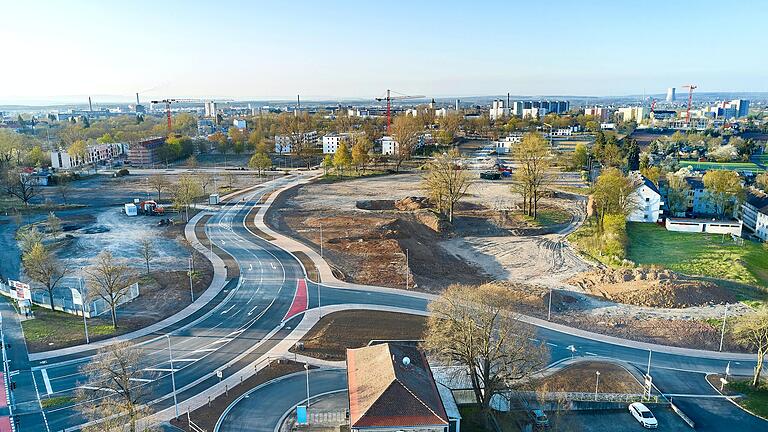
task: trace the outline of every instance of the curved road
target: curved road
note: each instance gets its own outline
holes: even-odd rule
[[[251,233],[245,226],[245,218],[265,193],[298,181],[301,175],[281,177],[246,195],[244,201],[227,204],[208,221],[206,230],[213,243],[234,257],[240,269],[240,278],[229,281],[228,286],[207,308],[156,334],[142,339],[139,345],[144,351],[143,371],[139,383],[154,409],[159,410],[173,406],[168,343],[170,338],[174,360],[173,366],[179,402],[184,401],[217,383],[216,370],[222,370],[225,377],[240,370],[258,358],[287,336],[304,315],[291,318],[281,330],[280,325],[289,310],[299,281],[304,279],[304,269],[294,256]],[[686,377],[697,372],[722,372],[729,359],[733,360],[731,373],[750,374],[754,361],[738,361],[744,356],[710,353],[705,356],[692,356],[688,354],[654,352],[652,370],[655,384],[665,393],[688,394],[691,380]],[[572,355],[566,347],[575,345],[577,355],[599,355],[631,362],[644,368],[648,358],[648,350],[633,347],[631,342],[624,341],[628,346],[572,335],[569,329],[537,328],[538,338],[550,346],[553,362]],[[322,305],[357,304],[398,307],[421,311],[426,310],[427,299],[404,291],[338,288],[308,283],[308,307],[317,307],[317,291],[321,293]],[[37,391],[44,396],[70,396],[84,382],[78,368],[92,358],[92,351],[31,364]],[[721,430],[722,422],[744,425],[745,430],[768,430],[768,423],[750,416],[723,399],[707,399],[705,404],[691,398],[686,411],[700,426],[696,430]],[[56,431],[81,425],[84,421],[75,404],[44,410],[47,425],[36,420],[22,423],[21,431]],[[684,395],[675,401],[688,400]]]

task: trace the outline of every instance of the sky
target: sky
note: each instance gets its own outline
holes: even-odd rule
[[[768,34],[763,30],[768,18],[768,7],[761,1],[648,0],[640,1],[547,0],[543,1],[418,0],[404,1],[230,1],[0,0],[0,104],[29,102],[81,100],[89,95],[100,101],[131,101],[139,91],[142,98],[229,98],[238,100],[305,99],[371,98],[384,95],[388,88],[403,94],[418,94],[434,97],[498,95],[542,95],[607,96],[665,92],[666,88],[692,83],[702,91],[768,91]]]

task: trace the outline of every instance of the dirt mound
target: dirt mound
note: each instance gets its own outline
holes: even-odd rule
[[[687,277],[668,270],[652,268],[634,268],[632,269],[603,269],[579,274],[572,278],[568,282],[580,287],[587,292],[620,303],[651,307],[680,308],[733,302],[737,299],[731,292],[709,281]]]
[[[395,200],[358,200],[355,204],[358,209],[367,210],[391,210],[395,209]]]
[[[425,197],[421,197],[411,196],[395,201],[394,205],[397,210],[404,211],[413,211],[433,207],[429,199]]]

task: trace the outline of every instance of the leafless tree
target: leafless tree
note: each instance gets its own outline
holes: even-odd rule
[[[753,386],[759,386],[761,373],[766,355],[768,355],[768,307],[764,306],[755,311],[744,315],[738,318],[734,328],[734,334],[737,340],[743,344],[755,350],[757,355],[757,361],[753,377]]]
[[[148,238],[144,238],[140,243],[140,253],[145,262],[146,266],[146,271],[148,275],[150,271],[150,263],[152,259],[156,256],[156,253],[153,242]]]
[[[433,202],[437,205],[439,210],[448,217],[448,221],[452,223],[456,204],[465,196],[467,191],[472,183],[471,178],[469,173],[461,167],[461,158],[459,152],[455,149],[447,153],[437,156],[428,165],[429,170],[424,179],[424,186]]]
[[[40,194],[40,190],[36,182],[32,176],[25,175],[19,171],[9,171],[5,176],[3,180],[3,186],[6,193],[19,199],[27,206],[32,199]]]
[[[114,258],[110,251],[103,251],[96,258],[95,263],[86,270],[90,281],[94,286],[94,290],[91,295],[101,298],[110,306],[113,328],[117,328],[117,322],[116,309],[122,299],[128,292],[130,288],[129,284],[131,273],[130,269]]]
[[[406,115],[396,117],[391,127],[393,137],[397,143],[394,149],[394,153],[396,164],[396,171],[398,171],[404,161],[410,159],[415,148],[419,140],[419,136],[422,132],[424,127],[419,118],[413,116]]]
[[[149,415],[150,411],[145,404],[146,392],[141,380],[148,378],[141,368],[142,351],[129,342],[119,342],[100,349],[96,357],[81,368],[85,381],[76,392],[80,408],[85,417],[94,423],[84,429],[90,432],[110,432],[128,430],[132,432],[139,430],[139,420]],[[144,430],[148,425],[141,425]]]
[[[22,260],[26,274],[34,281],[42,284],[49,297],[49,304],[52,310],[54,310],[54,305],[53,294],[56,287],[61,280],[67,273],[67,269],[56,256],[46,249],[41,242],[36,243],[23,255]]]

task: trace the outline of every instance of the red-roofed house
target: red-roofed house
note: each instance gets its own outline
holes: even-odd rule
[[[390,431],[449,432],[459,432],[460,417],[455,407],[455,403],[450,392],[439,392],[425,355],[414,346],[390,344],[388,343],[356,349],[347,349],[347,367],[349,394],[349,412],[351,432]],[[446,414],[446,403],[449,407],[452,415]],[[443,398],[450,398],[445,403]]]

